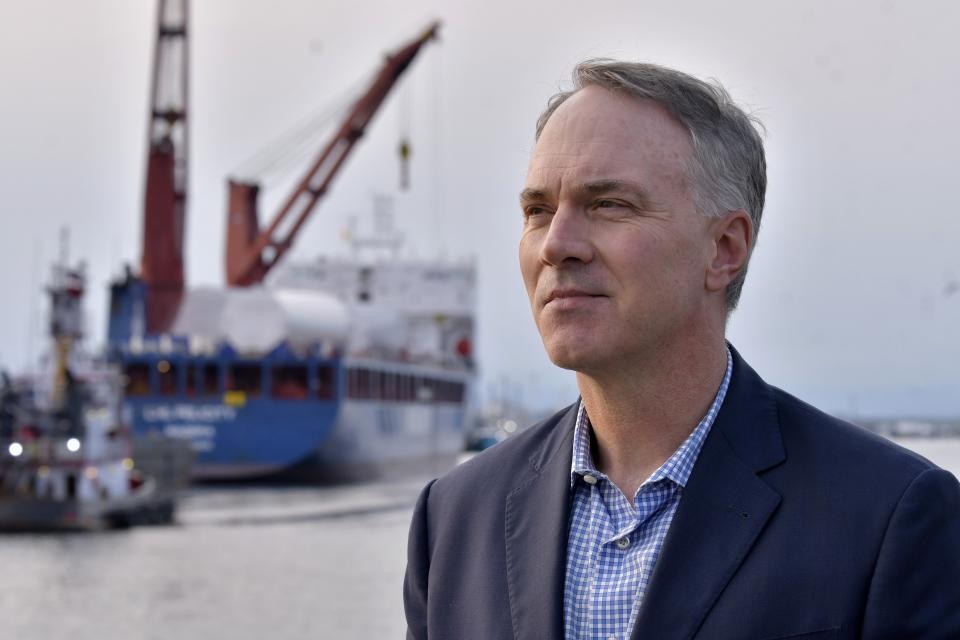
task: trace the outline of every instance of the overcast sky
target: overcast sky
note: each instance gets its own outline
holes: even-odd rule
[[[516,255],[521,222],[517,202],[532,144],[533,122],[550,95],[566,82],[576,60],[606,55],[651,61],[720,80],[740,102],[755,110],[767,127],[769,186],[763,226],[742,301],[729,329],[731,340],[768,381],[840,414],[960,415],[960,214],[957,203],[960,84],[960,4],[951,2],[770,2],[747,0],[658,3],[488,0],[339,3],[299,0],[194,0],[192,10],[192,143],[188,267],[190,285],[221,283],[226,176],[243,161],[307,114],[338,100],[379,64],[382,53],[411,38],[433,17],[443,20],[442,41],[424,51],[401,89],[394,93],[298,240],[294,259],[347,252],[338,237],[349,216],[371,211],[375,192],[393,195],[396,221],[407,233],[409,254],[421,257],[476,257],[479,270],[479,353],[485,387],[507,378],[531,400],[559,405],[576,397],[571,374],[554,369],[544,356],[520,281]],[[58,226],[70,225],[73,255],[89,262],[89,331],[98,343],[105,332],[106,284],[124,262],[138,261],[148,79],[153,38],[154,2],[147,0],[0,2],[0,213],[4,224],[0,238],[0,365],[21,372],[41,348],[45,308],[39,291],[56,251]],[[401,129],[409,129],[413,146],[412,190],[399,193],[396,147]],[[266,194],[264,212],[282,195],[282,186]]]

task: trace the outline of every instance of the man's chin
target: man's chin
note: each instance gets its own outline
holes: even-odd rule
[[[558,367],[569,370],[580,372],[588,371],[596,366],[599,354],[596,349],[591,349],[586,340],[573,344],[555,344],[545,345],[547,354],[552,363]]]

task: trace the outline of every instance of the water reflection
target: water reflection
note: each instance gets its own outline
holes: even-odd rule
[[[403,627],[400,587],[405,559],[406,531],[412,504],[425,478],[400,483],[324,488],[193,489],[184,501],[177,526],[95,534],[6,536],[0,549],[0,561],[6,567],[0,580],[0,614],[5,622],[5,636],[28,640],[70,636],[77,639],[113,637],[148,638],[363,638],[402,637]]]

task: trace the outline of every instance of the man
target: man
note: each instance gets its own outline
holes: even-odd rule
[[[577,66],[574,90],[554,97],[538,122],[537,138],[521,200],[524,221],[519,262],[537,326],[552,362],[576,372],[581,401],[470,461],[424,488],[413,515],[404,592],[409,639],[719,639],[960,638],[960,487],[953,476],[914,454],[824,414],[762,381],[724,339],[727,318],[737,302],[761,218],[766,181],[763,147],[752,120],[718,87],[655,65],[594,61]]]

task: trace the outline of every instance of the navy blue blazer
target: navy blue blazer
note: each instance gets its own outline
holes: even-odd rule
[[[833,418],[767,384],[734,352],[733,377],[726,398],[686,486],[654,572],[632,636],[634,640],[700,639],[704,640],[923,639],[960,639],[960,487],[955,477],[924,459],[866,431]],[[417,502],[410,532],[404,597],[409,639],[456,640],[563,639],[563,592],[570,493],[569,480],[576,404],[479,455],[427,486]]]

